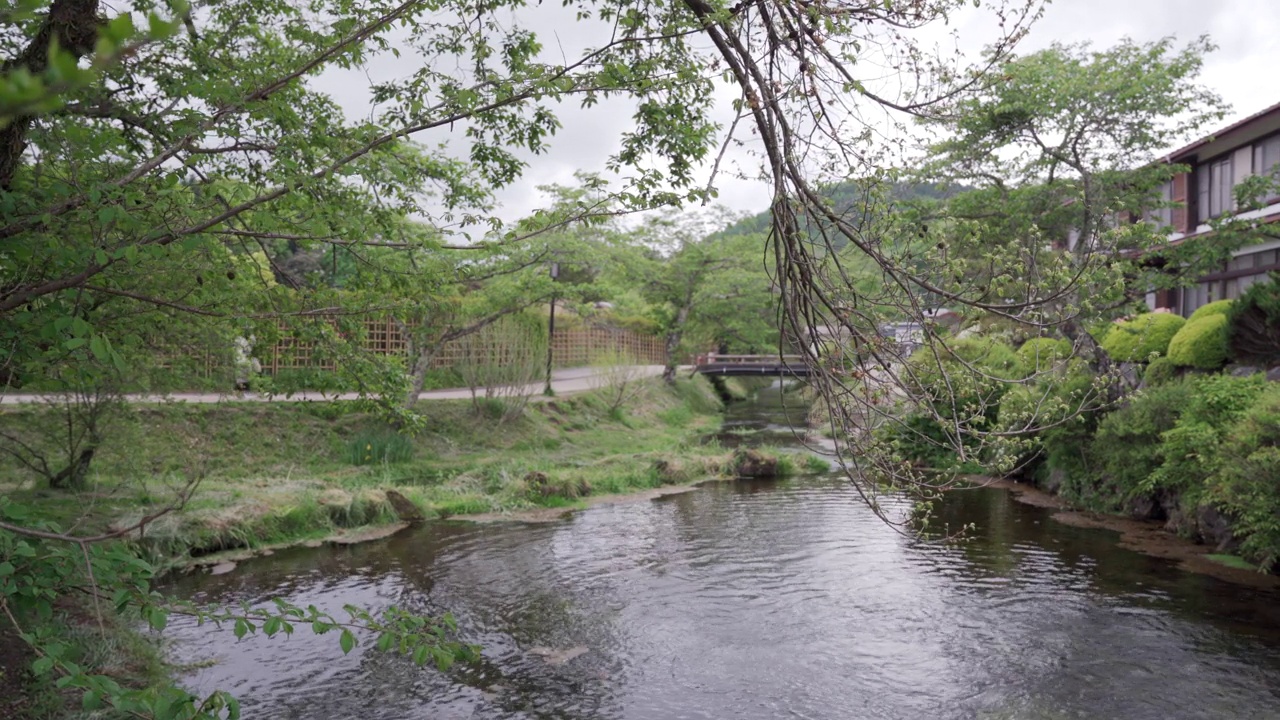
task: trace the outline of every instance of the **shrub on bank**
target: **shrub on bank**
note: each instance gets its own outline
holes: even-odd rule
[[[918,410],[897,422],[887,423],[880,431],[881,437],[894,444],[906,459],[923,466],[945,468],[953,465],[954,450],[961,442],[972,448],[977,445],[974,433],[990,429],[997,415],[1001,398],[1011,385],[1011,381],[1025,376],[1016,352],[1007,344],[990,338],[963,338],[920,349],[911,358],[903,375],[905,388],[918,405]]]
[[[1143,380],[1149,388],[1162,385],[1176,379],[1178,369],[1175,363],[1167,356],[1163,356],[1150,361],[1143,374]]]
[[[1162,433],[1159,449],[1160,463],[1140,486],[1143,491],[1170,490],[1180,494],[1182,507],[1192,512],[1199,505],[1205,480],[1217,470],[1222,459],[1219,447],[1229,429],[1260,397],[1266,385],[1265,378],[1259,375],[1244,377],[1218,375],[1198,378],[1188,381],[1192,389],[1174,427]]]
[[[1227,316],[1220,314],[1212,314],[1186,323],[1168,345],[1168,356],[1176,366],[1212,370],[1220,368],[1227,363],[1228,355],[1227,335],[1228,321]]]
[[[1107,415],[1100,421],[1088,449],[1090,456],[1096,461],[1100,476],[1108,486],[1111,509],[1120,509],[1122,503],[1141,492],[1148,478],[1162,463],[1161,437],[1176,426],[1178,419],[1196,391],[1196,382],[1184,380],[1148,389],[1130,399],[1126,405]]]
[[[1182,328],[1186,322],[1181,316],[1163,312],[1139,315],[1131,320],[1115,324],[1103,340],[1102,346],[1111,358],[1121,362],[1146,362],[1152,354],[1165,355],[1168,351],[1171,340]]]
[[[1072,348],[1071,344],[1067,339],[1042,337],[1027,340],[1017,351],[1017,356],[1025,371],[1029,374],[1037,372],[1042,372],[1053,367],[1057,362],[1071,356]]]
[[[1280,389],[1274,386],[1267,389],[1225,434],[1226,439],[1220,447],[1220,455],[1224,459],[1206,481],[1204,499],[1231,518],[1233,533],[1241,539],[1240,551],[1246,557],[1264,567],[1270,567],[1280,561]]]

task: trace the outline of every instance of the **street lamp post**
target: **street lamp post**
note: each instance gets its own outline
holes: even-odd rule
[[[554,343],[555,317],[556,294],[553,289],[550,305],[548,345],[547,350],[546,374],[544,390],[544,395],[553,397],[554,393],[552,386],[553,348]],[[553,283],[558,278],[559,270],[558,263],[552,262],[549,269],[549,273]]]

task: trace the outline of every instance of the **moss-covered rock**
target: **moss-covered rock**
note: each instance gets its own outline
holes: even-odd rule
[[[780,465],[778,457],[764,453],[756,449],[738,449],[733,456],[733,474],[737,477],[747,479],[766,479],[780,477]]]

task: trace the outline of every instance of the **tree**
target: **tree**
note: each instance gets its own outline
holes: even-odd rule
[[[620,0],[579,0],[566,6],[583,22],[599,23],[604,42],[572,58],[551,50],[508,12],[524,3],[318,0],[304,5],[237,0],[188,8],[135,0],[109,7],[95,0],[25,0],[6,12],[0,43],[0,337],[7,376],[36,379],[58,364],[101,363],[127,374],[150,358],[153,336],[194,318],[221,336],[295,334],[348,352],[362,316],[396,314],[430,339],[438,328],[417,312],[484,299],[460,292],[452,248],[482,246],[498,264],[528,254],[548,226],[505,228],[492,214],[492,190],[513,183],[526,168],[521,152],[540,153],[557,127],[556,104],[620,97],[635,105],[634,122],[604,165],[621,179],[609,192],[625,210],[649,209],[713,196],[696,171],[716,150],[754,132],[773,188],[771,246],[779,302],[794,338],[823,318],[839,317],[845,295],[825,294],[821,278],[833,268],[815,259],[799,218],[806,215],[874,260],[894,283],[912,289],[911,277],[820,198],[814,187],[862,173],[870,136],[860,118],[859,102],[915,114],[986,85],[986,69],[999,66],[1037,12],[1035,2],[996,4],[1004,35],[972,73],[922,53],[902,32],[945,18],[969,0],[899,3],[692,0],[639,6]],[[49,542],[65,550],[52,565],[26,563],[5,574],[4,606],[51,573],[71,587],[129,565],[127,553],[89,557],[110,535],[77,536],[14,522],[2,525],[7,549]],[[369,87],[372,113],[352,120],[311,81],[325,71],[356,71],[375,59],[403,55],[421,60],[409,73]],[[404,370],[352,352],[342,357],[391,412],[407,390]],[[54,658],[49,662],[87,690],[86,697],[134,714],[153,714],[162,701],[143,702]],[[881,72],[863,59],[874,44],[901,70],[907,87],[892,96],[867,86]],[[737,97],[735,117],[721,133],[712,109],[718,77],[724,77]],[[299,619],[337,626],[287,609],[267,618],[234,617],[238,633],[259,620],[268,635]],[[331,261],[316,280],[301,279],[280,261],[308,253]],[[449,648],[440,642],[406,643],[390,632],[387,643],[427,659]],[[465,158],[427,149],[456,130],[464,135]],[[153,608],[139,585],[111,579],[137,607]],[[228,703],[182,699],[190,715],[215,714]],[[708,271],[697,250],[680,261]],[[260,256],[272,263],[270,278],[261,272]],[[83,568],[67,563],[83,550]]]
[[[666,216],[652,219],[632,235],[633,253],[614,268],[612,282],[616,285],[627,283],[638,285],[639,294],[650,303],[660,333],[664,336],[667,361],[663,379],[672,383],[682,354],[712,346],[733,346],[744,351],[780,351],[772,284],[766,271],[766,238],[762,235],[738,234],[726,236],[709,236],[709,229],[725,225],[724,210],[708,215]]]

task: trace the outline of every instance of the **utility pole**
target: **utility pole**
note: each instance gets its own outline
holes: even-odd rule
[[[544,392],[545,396],[554,396],[552,385],[553,350],[554,341],[556,293],[553,289],[550,305],[546,373]],[[558,263],[552,261],[549,271],[553,284],[558,277],[559,271]]]

